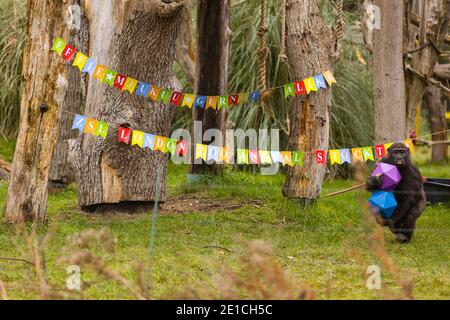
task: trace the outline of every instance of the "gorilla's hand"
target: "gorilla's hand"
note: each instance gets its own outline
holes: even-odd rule
[[[366,182],[366,190],[371,191],[373,191],[380,190],[383,182],[383,174],[379,174],[381,175],[377,175],[369,177]]]
[[[376,221],[380,226],[385,227],[383,226],[388,226],[389,224],[389,222],[383,218],[380,214],[377,214],[376,217]]]

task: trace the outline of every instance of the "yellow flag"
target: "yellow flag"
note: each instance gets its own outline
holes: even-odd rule
[[[288,164],[289,166],[293,166],[292,157],[292,155],[290,151],[283,151],[282,153],[281,151],[282,162],[283,160],[283,165],[284,165]]]
[[[260,159],[260,163],[263,164],[272,164],[272,160],[270,154],[270,152],[265,150],[259,150]]]
[[[131,95],[134,91],[138,83],[138,81],[132,78],[128,77],[122,89],[122,91],[129,91]]]
[[[158,150],[164,153],[166,152],[166,142],[167,138],[160,136],[155,136],[154,149],[155,151],[159,151]]]
[[[312,91],[318,91],[314,80],[312,77],[304,80],[304,82],[307,93],[308,94]]]
[[[93,77],[93,78],[97,78],[98,80],[102,81],[106,73],[108,68],[102,65],[98,64],[94,70]]]
[[[414,145],[412,139],[406,139],[405,141],[404,139],[404,143],[409,149],[411,154],[414,154]]]
[[[246,103],[248,102],[249,94],[250,93],[240,93],[239,96],[239,103]]]
[[[391,143],[388,143],[384,144],[385,149],[386,153],[387,155],[388,153],[389,146],[390,148],[393,144],[392,141]]]
[[[81,52],[77,52],[77,54],[72,65],[72,66],[77,67],[78,67],[80,71],[82,71],[84,66],[86,63],[88,59],[88,57],[82,53]]]
[[[337,149],[333,150],[329,150],[330,162],[332,166],[334,163],[341,164],[340,154],[340,150],[336,150]]]
[[[219,162],[231,163],[230,162],[230,155],[229,148],[223,147],[219,149]]]
[[[151,85],[149,92],[147,96],[148,97],[152,98],[155,101],[157,101],[159,94],[161,90],[161,88],[156,86]]]
[[[330,73],[332,72],[328,70],[324,72],[323,75],[327,82],[330,87],[331,87],[333,83],[337,83],[337,82],[332,73]]]
[[[195,155],[195,159],[199,159],[200,158],[206,161],[207,155],[207,147],[209,146],[202,144],[196,144]]]
[[[86,121],[85,127],[84,130],[85,133],[92,133],[90,134],[95,135],[96,131],[97,124],[97,120],[96,119],[88,118]]]
[[[142,148],[143,144],[144,138],[145,133],[141,131],[135,130],[133,130],[132,136],[132,140],[131,145],[137,145]]]
[[[207,98],[206,105],[206,109],[211,108],[215,110],[216,110],[217,102],[217,96],[208,96]]]
[[[362,148],[352,148],[351,151],[352,151],[353,163],[359,161],[365,162],[364,161],[364,160],[362,152]]]
[[[186,106],[189,108],[192,108],[193,102],[194,104],[195,95],[191,94],[184,94],[182,102],[181,107]]]

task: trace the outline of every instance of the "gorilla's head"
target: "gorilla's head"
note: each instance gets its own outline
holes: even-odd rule
[[[404,144],[402,143],[394,143],[393,145],[389,147],[388,152],[388,163],[389,163],[398,167],[399,168],[410,165],[411,164],[410,155],[410,151],[408,147]]]

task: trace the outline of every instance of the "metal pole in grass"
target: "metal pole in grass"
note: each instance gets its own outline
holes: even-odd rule
[[[156,176],[155,192],[153,212],[151,222],[150,241],[149,246],[150,244],[149,253],[149,272],[148,287],[150,287],[151,283],[152,267],[153,263],[152,261],[154,253],[154,247],[156,232],[156,227],[158,211],[158,207],[161,188],[161,183],[162,165],[159,165],[157,169]]]

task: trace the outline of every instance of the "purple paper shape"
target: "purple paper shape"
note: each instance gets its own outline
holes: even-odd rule
[[[381,191],[377,191],[372,194],[369,200],[370,206],[380,212],[382,216],[386,219],[390,219],[392,216],[397,206],[397,203],[394,194],[391,192]]]
[[[399,171],[396,166],[381,162],[379,163],[378,163],[374,171],[373,170],[372,176],[380,175],[383,174],[383,180],[381,188],[383,190],[393,190],[395,189],[402,178]]]

